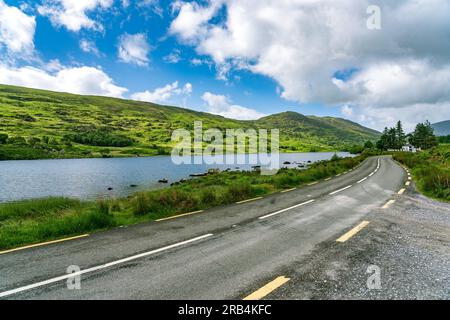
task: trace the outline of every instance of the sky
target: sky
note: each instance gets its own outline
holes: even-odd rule
[[[309,115],[342,117],[379,130],[402,119],[406,130],[412,130],[415,124],[427,120],[434,122],[450,119],[450,0],[340,0],[205,0],[201,1],[157,0],[0,0],[0,83],[82,94],[103,95],[178,106],[217,114],[231,118],[247,120],[289,110]]]

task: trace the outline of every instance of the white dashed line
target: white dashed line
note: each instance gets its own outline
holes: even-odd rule
[[[366,177],[362,179],[357,182],[359,184],[368,179],[368,177]]]
[[[279,214],[296,208],[303,206],[310,203],[314,202],[316,200],[311,200],[304,202],[297,205],[291,206],[293,207],[286,208],[270,214],[257,218],[261,220],[262,220]]]
[[[330,195],[333,195],[348,189],[352,187],[352,185],[350,185],[348,186],[343,188],[330,193]]]

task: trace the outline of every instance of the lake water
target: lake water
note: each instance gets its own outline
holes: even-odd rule
[[[55,196],[63,196],[84,199],[94,199],[100,196],[109,196],[120,197],[129,195],[137,191],[165,187],[169,185],[157,182],[161,179],[168,179],[170,183],[189,178],[190,174],[204,173],[211,168],[217,168],[224,170],[228,168],[235,170],[237,165],[240,170],[251,170],[251,165],[243,165],[239,164],[233,165],[208,165],[204,164],[198,165],[175,165],[171,160],[170,156],[156,156],[158,157],[136,158],[82,159],[11,161],[0,161],[0,202]],[[280,163],[287,162],[304,163],[330,159],[335,153],[282,153],[280,157]],[[348,153],[341,152],[337,154],[342,157],[350,157]],[[297,167],[296,163],[288,167]],[[114,190],[108,191],[108,187]]]

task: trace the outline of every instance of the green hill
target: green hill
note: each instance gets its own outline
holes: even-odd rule
[[[330,151],[347,150],[351,145],[363,143],[368,140],[377,140],[379,132],[361,126],[353,122],[338,118],[305,116],[294,112],[287,112],[270,116],[254,121],[238,121],[211,114],[180,108],[106,97],[86,96],[32,89],[12,86],[0,85],[0,159],[26,159],[113,156],[147,156],[168,153],[172,145],[171,138],[173,130],[181,128],[192,130],[194,121],[203,120],[203,128],[234,129],[262,128],[269,129],[276,128],[280,129],[280,148],[285,151]]]
[[[437,122],[439,123],[432,124],[432,126],[434,130],[435,135],[440,136],[445,136],[450,135],[450,120],[446,120],[448,121]]]

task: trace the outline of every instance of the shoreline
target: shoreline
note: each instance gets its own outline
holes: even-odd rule
[[[19,159],[0,159],[0,163],[8,161],[28,161],[51,160],[69,160],[92,159],[109,159],[132,158],[148,158],[161,157],[166,156],[170,158],[171,154],[165,154],[145,155],[141,155],[143,156],[137,155],[133,156],[131,155],[113,155],[105,157],[96,156],[90,157],[89,156],[83,157],[57,157],[53,158],[51,157],[47,158],[25,159],[27,158]],[[279,154],[283,154],[306,153],[335,153],[348,152],[349,154],[356,155],[347,150],[331,150],[309,151],[293,150],[295,151],[289,150],[291,151],[280,151]],[[243,154],[237,154],[239,155],[243,155],[256,154],[254,153],[247,153]],[[191,154],[191,156],[201,156],[201,154]],[[218,155],[225,155],[225,153],[217,154]]]

